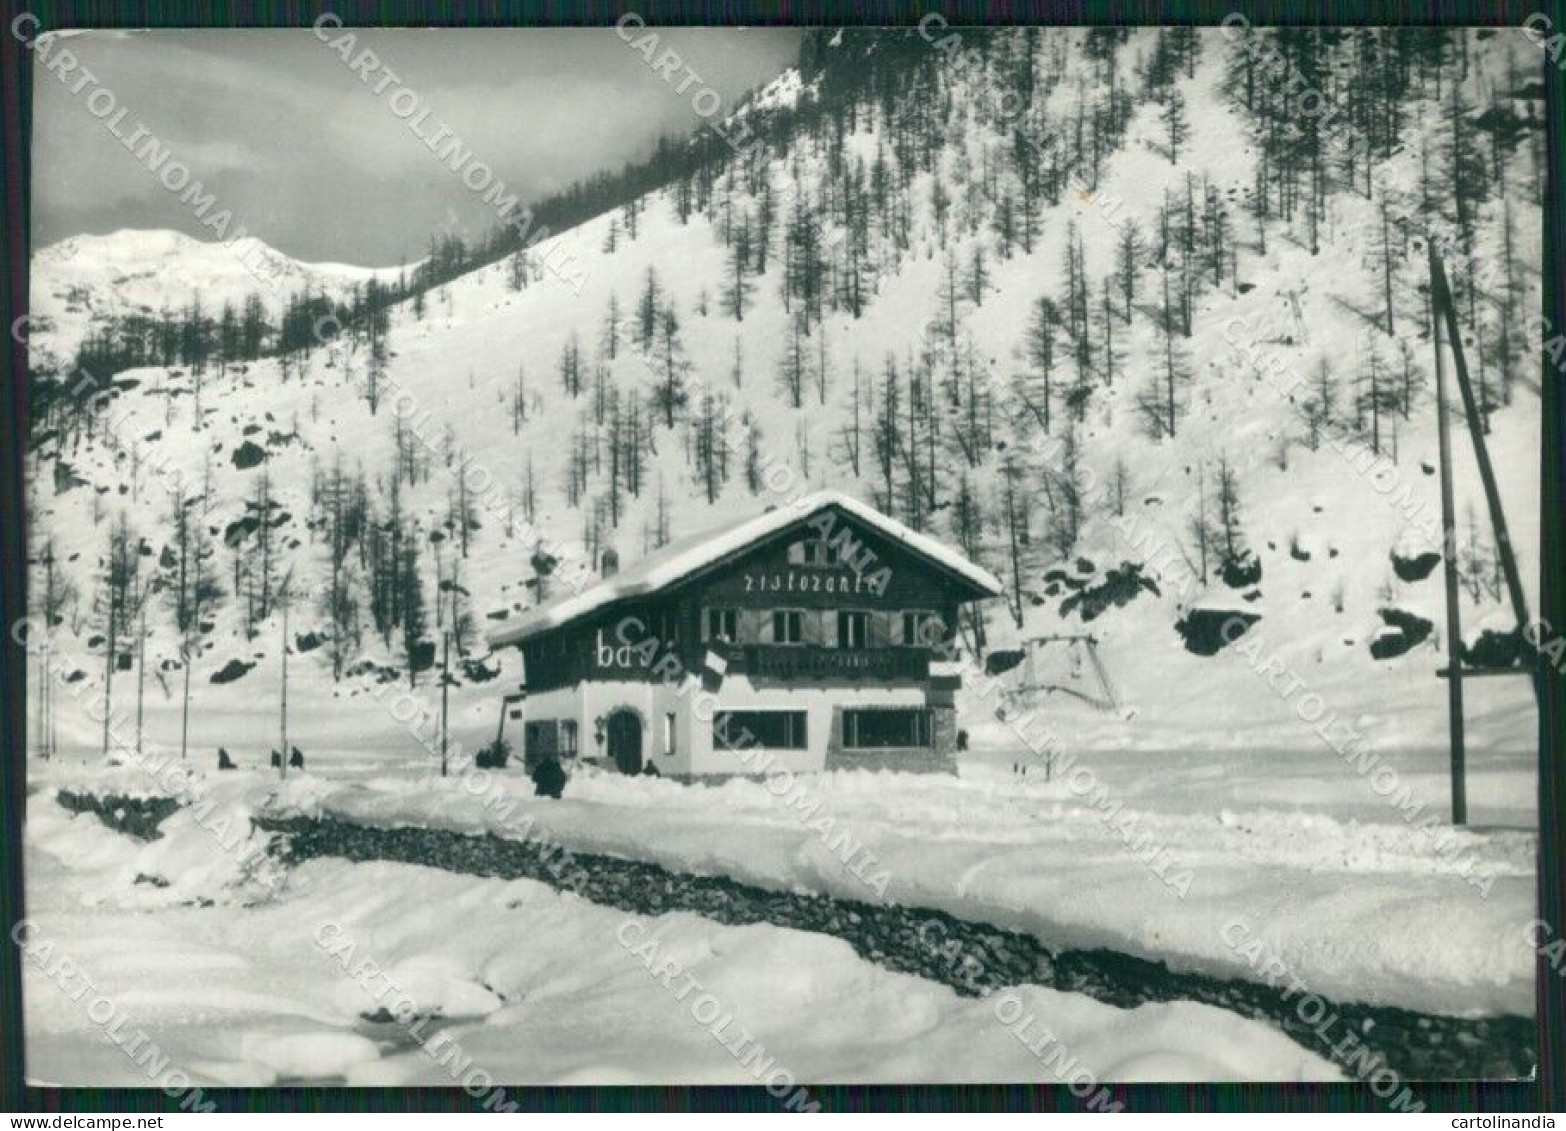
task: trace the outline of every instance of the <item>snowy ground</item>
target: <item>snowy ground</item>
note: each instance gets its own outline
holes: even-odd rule
[[[767,887],[876,900],[865,878],[885,871],[887,899],[1034,933],[1054,947],[1104,947],[1195,971],[1255,980],[1256,950],[1231,945],[1256,939],[1309,988],[1331,998],[1455,1015],[1531,1014],[1533,962],[1522,927],[1534,917],[1534,768],[1526,756],[1480,755],[1469,777],[1477,824],[1445,851],[1328,751],[1214,756],[1186,752],[1097,754],[1082,763],[1172,862],[1160,879],[1089,795],[1012,771],[1021,754],[971,754],[960,778],[836,773],[802,780],[803,800],[749,780],[701,787],[593,773],[577,774],[562,802],[536,800],[519,772],[499,774],[487,792],[470,779],[428,777],[426,763],[361,763],[277,781],[268,773],[199,774],[224,813],[330,813],[376,824],[530,830],[576,850],[604,852]],[[446,1014],[471,1012],[450,1031],[496,1077],[517,1081],[745,1081],[745,1070],[613,936],[627,917],[528,881],[483,880],[404,865],[314,861],[293,872],[278,902],[247,908],[235,858],[183,812],[166,821],[164,838],[143,845],[52,804],[51,786],[137,794],[161,791],[141,770],[61,760],[36,768],[28,828],[28,913],[160,1043],[204,1079],[261,1083],[308,1074],[362,1082],[438,1081],[446,1070],[416,1045],[357,1021],[363,991],[310,938],[315,926],[331,920],[415,995]],[[1051,1079],[988,1003],[864,962],[841,940],[769,927],[734,928],[678,913],[644,923],[799,1078],[817,1080]],[[1017,991],[1057,1037],[1101,1078],[1300,1078],[1331,1070],[1281,1036],[1223,1011],[1184,1002],[1123,1012],[1086,998],[1033,986]],[[35,1078],[63,1082],[126,1080],[136,1071],[65,996],[30,967],[28,1006]],[[1414,795],[1441,813],[1446,798],[1442,752],[1430,750],[1388,760]],[[839,833],[861,846],[851,869],[827,841]],[[134,882],[138,874],[170,877],[169,888]],[[1190,879],[1183,897],[1168,880],[1184,872]]]
[[[1338,1071],[1266,1026],[1183,1001],[1122,1011],[1080,995],[1027,986],[981,1001],[865,962],[840,940],[770,927],[723,927],[693,916],[629,917],[530,881],[485,880],[404,865],[317,861],[299,867],[276,902],[246,907],[234,891],[213,887],[217,905],[202,907],[131,879],[203,846],[199,828],[169,823],[167,837],[148,846],[108,830],[92,815],[72,815],[35,793],[28,823],[29,912],[36,941],[49,940],[130,1018],[122,1032],[142,1032],[198,1083],[263,1085],[304,1079],[356,1084],[449,1083],[469,1058],[497,1079],[515,1083],[754,1083],[754,1047],[802,1081],[1055,1080],[1085,1068],[1100,1079],[1334,1079]],[[138,1067],[36,963],[28,962],[25,989],[31,1078],[53,1084],[132,1084],[145,1082]],[[369,1024],[361,1017],[402,993],[437,1018],[423,1048],[395,1024]],[[715,1022],[700,995],[677,996],[688,974],[722,1007]],[[671,990],[646,967],[668,957],[680,964]],[[1053,1036],[1041,1059],[1028,1048],[1046,1027]],[[386,974],[379,980],[353,976],[366,959]],[[729,1014],[734,1021],[719,1038],[712,1028]],[[738,1044],[739,1027],[755,1044]]]
[[[611,775],[578,776],[560,804],[529,798],[527,782],[508,783],[519,807],[512,815],[457,781],[374,778],[350,785],[301,778],[285,788],[284,804],[375,823],[499,829],[530,814],[537,830],[568,848],[648,860],[679,871],[728,875],[745,883],[873,900],[876,873],[890,873],[885,898],[1037,934],[1054,946],[1109,948],[1207,973],[1246,977],[1250,958],[1225,942],[1223,927],[1241,917],[1300,978],[1327,996],[1440,1013],[1531,1013],[1533,963],[1521,928],[1534,917],[1536,836],[1531,829],[1532,767],[1520,758],[1476,767],[1470,780],[1479,819],[1497,822],[1442,838],[1411,826],[1363,779],[1292,752],[1221,764],[1188,754],[1095,756],[1090,764],[1112,800],[1124,803],[1115,820],[1067,781],[1013,778],[1009,764],[972,763],[964,779],[843,773],[801,781],[804,801],[749,780],[698,788]],[[1444,813],[1444,768],[1433,753],[1402,765],[1401,779]],[[1145,831],[1171,860],[1159,876],[1134,847]],[[841,833],[864,847],[848,861],[828,843]],[[1133,818],[1131,844],[1119,828]]]

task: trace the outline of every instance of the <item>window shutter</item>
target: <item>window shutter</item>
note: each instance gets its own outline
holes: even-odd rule
[[[824,622],[833,616],[832,612],[810,609],[806,609],[801,613],[802,629],[802,644],[821,646],[829,639],[827,632],[835,630],[826,628]]]
[[[774,624],[773,615],[770,610],[758,610],[755,615],[759,618],[759,631],[756,637],[759,643],[768,644],[774,642]]]
[[[868,615],[868,639],[867,643],[870,648],[883,648],[888,647],[895,634],[901,630],[901,614],[897,612],[871,611]]]

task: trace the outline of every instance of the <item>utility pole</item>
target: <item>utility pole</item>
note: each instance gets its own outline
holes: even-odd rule
[[[1453,503],[1449,408],[1441,343],[1443,328],[1452,353],[1454,369],[1506,586],[1521,641],[1526,643],[1529,621],[1523,589],[1483,431],[1481,416],[1468,374],[1454,302],[1442,261],[1432,245],[1428,248],[1432,334],[1435,350],[1443,525],[1448,652],[1449,697],[1452,769],[1453,824],[1466,824],[1466,795],[1464,779],[1465,744],[1462,689],[1461,626],[1459,620],[1455,511]],[[1501,669],[1470,669],[1471,674],[1527,674],[1532,680],[1537,704],[1542,708],[1544,677],[1538,654],[1517,665]]]
[[[46,543],[45,553],[46,577],[42,663],[39,667],[42,708],[40,720],[40,731],[43,744],[43,757],[47,759],[57,752],[52,683],[52,659],[54,616],[54,598],[56,590],[55,557],[53,541]]]
[[[102,727],[101,750],[104,760],[108,760],[112,709],[112,681],[117,658],[118,635],[116,628],[121,615],[119,602],[115,595],[115,586],[111,575],[105,596],[109,621],[107,630],[106,659],[103,701],[104,705],[104,718]],[[116,568],[113,559],[114,552],[111,534],[110,563],[109,568],[111,572]]]
[[[450,634],[449,630],[442,633],[441,713],[441,734],[440,738],[441,760],[441,776],[446,778],[448,771],[448,697],[450,684],[449,665],[449,654]]]
[[[143,586],[138,602],[137,653],[137,714],[135,748],[138,757],[143,753],[144,733],[144,694],[146,623],[147,604],[151,593],[150,581]]]
[[[48,759],[47,734],[47,700],[49,661],[48,648],[45,644],[42,656],[42,663],[38,668],[38,687],[36,717],[38,721],[35,739],[35,749],[41,759]]]
[[[1430,299],[1432,340],[1435,356],[1435,363],[1443,540],[1442,555],[1444,571],[1447,649],[1448,655],[1448,694],[1451,771],[1451,800],[1453,825],[1466,825],[1465,747],[1461,648],[1454,504],[1448,398],[1442,344],[1442,297],[1436,285],[1436,271],[1439,265],[1432,249]]]
[[[291,597],[290,587],[292,571],[291,567],[284,577],[277,596],[282,612],[281,666],[280,724],[280,746],[279,757],[280,779],[285,779],[289,761],[287,717],[288,667],[288,632]]]
[[[183,761],[188,755],[188,732],[190,681],[190,670],[192,663],[192,655],[188,639],[182,644],[183,690],[183,698],[181,728],[181,757]]]

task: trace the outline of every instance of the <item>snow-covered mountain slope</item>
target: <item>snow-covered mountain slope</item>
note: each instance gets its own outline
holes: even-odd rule
[[[625,564],[660,543],[823,487],[847,491],[966,550],[1005,581],[1013,600],[985,610],[990,653],[1042,634],[1093,634],[1119,708],[1096,712],[1080,696],[1101,696],[1090,659],[1060,646],[1007,674],[1074,745],[1300,747],[1323,742],[1299,699],[1307,691],[1372,745],[1410,749],[1442,739],[1441,570],[1422,560],[1439,507],[1422,227],[1454,231],[1439,169],[1451,90],[1477,100],[1535,57],[1518,37],[1475,38],[1418,64],[1398,108],[1404,133],[1372,161],[1376,190],[1334,153],[1320,193],[1279,184],[1276,152],[1235,88],[1235,50],[1222,35],[1134,31],[1112,47],[1092,32],[1065,30],[997,35],[979,63],[912,38],[817,37],[762,143],[540,244],[524,287],[512,262],[493,263],[393,307],[383,333],[343,337],[302,357],[234,365],[197,383],[184,365],[123,373],[109,431],[56,423],[35,446],[34,549],[47,539],[80,592],[62,611],[54,646],[85,673],[103,671],[101,616],[91,611],[115,513],[123,510],[145,546],[143,562],[167,575],[169,467],[203,500],[223,590],[195,659],[193,744],[237,746],[252,761],[275,735],[282,611],[257,586],[294,569],[290,635],[313,646],[293,658],[290,733],[314,750],[425,753],[386,707],[387,691],[457,600],[473,666],[453,695],[456,734],[471,748],[493,731],[499,684],[516,681],[514,656],[485,657],[480,633],[538,602],[537,550],[558,558],[551,591],[597,576],[595,550],[612,546]],[[1495,356],[1505,309],[1529,309],[1539,278],[1523,266],[1464,301],[1472,367],[1489,356],[1491,448],[1529,593],[1536,593],[1538,398],[1520,381],[1502,406]],[[1538,263],[1540,236],[1527,138],[1496,148],[1512,191],[1458,204],[1477,262]],[[1456,487],[1466,574],[1465,624],[1503,624],[1471,454],[1459,433]],[[1485,680],[1470,696],[1474,754],[1532,744],[1531,698],[1519,680]],[[147,729],[157,744],[178,733],[178,638],[162,602],[148,617]],[[392,547],[411,548],[429,624],[410,635],[385,606]],[[336,465],[367,518],[343,536],[345,569],[332,569],[331,508],[315,485]],[[1257,617],[1244,645],[1207,655],[1196,610]],[[969,677],[965,721],[978,742],[1018,745]],[[57,693],[62,746],[97,742],[82,704]],[[579,292],[536,267],[559,248],[575,257]],[[1121,246],[1133,224],[1131,302],[1124,303]],[[1401,218],[1381,255],[1381,202]],[[650,343],[635,342],[651,276]],[[426,672],[413,694],[433,707],[438,697]],[[339,621],[338,682],[325,639]],[[1481,129],[1480,111],[1462,107],[1458,127]],[[262,565],[258,518],[272,531]]]
[[[305,263],[285,255],[250,235],[225,242],[205,242],[172,230],[121,230],[109,234],[74,236],[39,250],[33,257],[30,284],[31,333],[29,341],[34,368],[55,368],[72,363],[79,345],[96,330],[134,313],[157,319],[166,311],[178,312],[198,299],[209,317],[216,318],[225,304],[240,306],[250,295],[257,295],[275,318],[289,296],[308,291],[341,299],[373,278],[389,284],[399,278],[399,269],[373,269],[333,263]]]

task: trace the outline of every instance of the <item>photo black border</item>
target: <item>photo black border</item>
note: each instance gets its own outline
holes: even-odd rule
[[[306,28],[317,15],[330,9],[350,27],[608,26],[626,11],[639,11],[653,25],[913,25],[928,12],[940,12],[952,25],[1215,24],[1236,11],[1256,24],[1521,26],[1528,16],[1542,12],[1555,33],[1566,33],[1566,0],[1306,4],[1295,1],[1204,3],[1015,2],[977,3],[694,2],[675,0],[628,4],[342,2],[333,4],[197,2],[0,2],[0,181],[4,194],[0,315],[7,327],[27,312],[32,58],[8,29],[23,10],[39,16],[42,29],[131,27]],[[1539,1077],[1531,1082],[1409,1082],[1430,1111],[1492,1113],[1560,1110],[1566,1089],[1566,964],[1553,971],[1541,955],[1538,967]],[[0,1112],[99,1113],[177,1111],[177,1102],[156,1089],[38,1088],[24,1085],[20,952],[7,941],[0,969]],[[1366,1084],[1111,1085],[1128,1111],[1214,1111],[1351,1112],[1384,1110]],[[823,1111],[1078,1111],[1082,1104],[1063,1085],[1001,1084],[810,1086]],[[0,612],[9,626],[24,614],[23,451],[26,405],[26,350],[7,334],[0,408]],[[23,917],[21,826],[26,800],[24,655],[8,635],[0,654],[5,760],[0,796],[0,920],[8,926]],[[507,1087],[524,1111],[777,1111],[777,1102],[760,1087]],[[456,1088],[322,1088],[204,1089],[220,1110],[426,1112],[481,1110],[478,1101]],[[1540,714],[1540,916],[1561,935],[1566,878],[1563,874],[1563,678],[1545,664],[1546,699]],[[1560,376],[1541,355],[1543,410],[1540,618],[1564,631],[1561,474],[1566,465]],[[1550,176],[1544,219],[1543,312],[1557,332],[1566,332],[1560,283],[1566,202],[1561,195],[1564,53],[1558,62],[1545,58]]]

